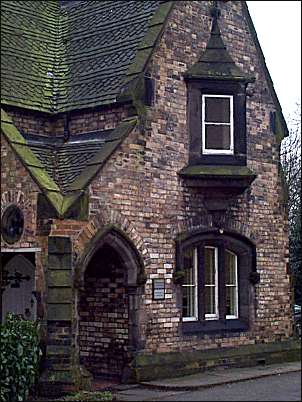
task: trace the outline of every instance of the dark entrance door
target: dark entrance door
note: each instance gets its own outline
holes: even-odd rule
[[[29,320],[36,320],[37,307],[35,287],[35,266],[33,265],[34,257],[34,253],[28,253],[27,259],[23,254],[14,253],[4,253],[1,255],[2,275],[2,282],[1,286],[2,298],[2,305],[1,318],[3,322],[8,312],[22,317]]]
[[[103,376],[117,378],[121,377],[123,369],[127,363],[127,356],[129,341],[129,298],[126,285],[127,281],[127,270],[118,254],[116,250],[106,243],[94,254],[89,263],[85,272],[84,279],[84,285],[79,294],[79,334],[80,362],[95,376]]]

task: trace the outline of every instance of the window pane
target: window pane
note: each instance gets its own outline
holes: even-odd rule
[[[230,126],[218,125],[220,126],[212,125],[206,125],[205,128],[205,149],[222,150],[230,150]]]
[[[215,284],[215,248],[210,248],[206,247],[204,250],[204,256],[205,262],[204,266],[205,272],[205,284],[207,285],[211,284]]]
[[[184,269],[185,275],[184,280],[184,284],[195,284],[194,259],[193,257],[194,253],[194,249],[192,248],[187,250],[186,250],[184,254]]]
[[[204,247],[204,262],[205,278],[204,297],[204,301],[205,305],[204,307],[206,318],[218,318],[217,314],[218,314],[217,308],[218,302],[218,285],[217,280],[218,280],[216,271],[217,269],[217,260],[218,254],[217,256],[218,249],[213,247]],[[217,317],[206,317],[210,314]]]
[[[183,317],[196,317],[197,313],[195,307],[195,296],[196,288],[192,286],[183,286]]]
[[[233,286],[227,286],[226,289],[226,315],[238,316],[237,315],[237,288]]]
[[[215,286],[205,286],[205,314],[216,314],[215,303]]]
[[[225,273],[226,295],[226,311],[227,319],[229,315],[230,316],[234,317],[238,317],[238,297],[237,274],[237,256],[233,253],[227,250],[225,252]]]
[[[197,290],[197,285],[196,270],[197,272],[196,262],[197,250],[193,248],[187,249],[184,253],[184,274],[185,272],[183,287],[183,318],[196,318],[197,316],[196,294]]]
[[[210,97],[205,97],[205,121],[207,122],[224,123],[230,123],[230,99],[228,98]]]
[[[225,257],[225,278],[226,284],[232,285],[236,285],[236,255],[227,251],[226,250]]]

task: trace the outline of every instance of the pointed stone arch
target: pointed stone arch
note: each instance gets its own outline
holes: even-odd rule
[[[112,224],[103,227],[93,236],[85,247],[85,251],[77,262],[75,270],[75,282],[76,286],[82,286],[85,272],[90,261],[96,251],[105,245],[108,245],[116,251],[127,271],[127,287],[144,285],[146,277],[144,260],[135,246],[134,242],[124,233],[119,228]]]
[[[78,265],[78,261],[83,261],[89,252],[91,242],[95,242],[94,239],[100,238],[109,230],[114,230],[122,235],[128,241],[144,260],[145,268],[150,264],[150,258],[148,250],[144,243],[145,242],[129,219],[118,211],[109,209],[103,206],[99,205],[99,212],[91,217],[89,221],[74,240],[74,254],[76,261],[76,265]]]
[[[118,375],[122,381],[126,381],[132,374],[132,362],[136,352],[144,347],[145,341],[142,329],[143,325],[143,309],[144,285],[146,281],[144,261],[131,238],[115,225],[109,223],[98,230],[86,245],[85,250],[77,261],[75,268],[75,289],[77,304],[77,330],[76,343],[80,360],[94,375],[99,369],[95,360],[97,355],[100,360],[113,362],[112,367],[120,371]],[[120,340],[111,330],[111,339],[108,335],[108,321],[101,321],[107,307],[113,309],[115,301],[103,305],[103,299],[98,298],[98,294],[102,294],[104,287],[97,287],[102,285],[102,264],[105,260],[103,250],[109,251],[112,256],[113,265],[118,266],[119,273],[124,272],[124,283],[122,287],[116,282],[107,286],[106,291],[116,285],[118,289],[118,294],[113,295],[119,297],[124,290],[123,303],[127,308],[122,317],[127,316],[127,321],[122,329],[127,331],[127,340],[124,348],[128,350],[117,353],[112,357],[120,360],[114,363],[110,354]],[[103,354],[92,345],[93,351],[86,352],[81,349],[81,340],[83,336],[82,327],[86,325],[82,307],[86,300],[91,300],[94,296],[96,305],[102,305],[100,314],[90,314],[90,327],[96,324],[98,337],[101,337],[102,330],[106,328],[107,334],[106,339],[110,338],[110,345]],[[95,288],[92,295],[89,291],[88,281],[92,282],[93,275],[99,278],[95,280]],[[121,302],[119,302],[118,313],[121,318]],[[88,358],[83,360],[82,356],[88,353]],[[89,308],[84,313],[85,315],[94,308]],[[98,343],[102,345],[102,339],[98,339]],[[108,371],[109,363],[104,369]],[[123,353],[122,366],[120,361]],[[94,274],[89,277],[91,270]],[[113,314],[117,313],[114,309]],[[97,272],[101,275],[95,274]]]

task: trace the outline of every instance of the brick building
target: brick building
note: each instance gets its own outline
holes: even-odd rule
[[[112,376],[128,381],[188,373],[223,364],[252,364],[293,356],[290,277],[287,271],[288,252],[286,215],[279,158],[280,142],[288,132],[245,1],[38,1],[5,1],[1,2],[2,27],[1,197],[3,279],[2,314],[11,311],[42,322],[44,330],[45,369],[41,384],[56,383],[56,389],[84,385],[92,376]]]

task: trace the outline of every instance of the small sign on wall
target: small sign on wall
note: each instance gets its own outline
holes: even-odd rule
[[[153,300],[161,300],[165,299],[165,280],[163,279],[153,279]]]

